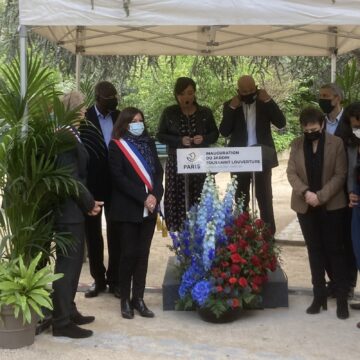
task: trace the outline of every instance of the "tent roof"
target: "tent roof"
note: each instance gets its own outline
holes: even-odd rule
[[[131,55],[135,54],[162,55],[271,55],[275,56],[290,55],[327,56],[334,52],[344,53],[360,47],[360,0],[354,0],[197,0],[130,0],[130,16],[126,16],[123,6],[123,1],[113,0],[19,0],[20,24],[29,26],[36,32],[72,52],[80,52],[86,55]]]

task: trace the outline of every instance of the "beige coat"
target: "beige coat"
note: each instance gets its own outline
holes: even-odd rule
[[[343,143],[340,138],[329,134],[325,134],[324,154],[322,178],[322,188],[317,193],[320,205],[325,205],[327,210],[335,210],[347,206],[347,200],[343,190],[347,172],[347,161]],[[298,213],[303,214],[307,212],[309,206],[305,201],[304,192],[309,188],[305,164],[305,159],[303,147],[304,138],[303,136],[294,140],[291,147],[291,151],[287,169],[288,181],[292,187],[291,208]]]

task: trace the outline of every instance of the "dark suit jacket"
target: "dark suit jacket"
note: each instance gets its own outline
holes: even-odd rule
[[[285,116],[276,103],[272,100],[266,103],[256,100],[256,135],[258,144],[267,146],[274,150],[273,155],[269,162],[269,167],[274,167],[278,165],[277,154],[276,156],[275,147],[271,132],[271,124],[274,124],[278,128],[283,128],[286,124]],[[229,106],[231,100],[224,103],[223,112],[223,118],[219,128],[221,135],[225,137],[231,137],[228,146],[233,147],[246,147],[248,138],[247,126],[242,106],[232,110]]]
[[[59,155],[57,162],[57,166],[70,168],[72,176],[82,184],[79,188],[79,197],[65,198],[59,209],[56,219],[56,223],[67,224],[82,223],[85,219],[84,214],[92,210],[95,204],[93,197],[86,187],[87,167],[89,157],[85,146],[74,138],[75,143],[74,148],[64,153]]]
[[[143,220],[144,202],[148,195],[145,190],[145,185],[114,141],[111,141],[109,148],[109,164],[112,181],[112,191],[110,211],[110,220],[115,221],[141,223]],[[155,143],[151,141],[151,148],[155,161],[155,174],[153,180],[153,189],[151,192],[156,198],[159,204],[164,190],[162,185],[163,175],[163,170],[156,151]],[[150,215],[150,217],[155,217],[156,213]]]
[[[89,123],[81,126],[79,130],[81,135],[81,139],[86,147],[89,154],[89,161],[87,181],[87,187],[93,195],[96,200],[101,201],[109,201],[111,192],[111,186],[110,175],[108,165],[108,151],[94,105],[86,111],[86,118]],[[119,114],[119,111],[114,111],[111,116],[114,124]]]
[[[349,140],[352,135],[352,130],[350,124],[347,124],[345,121],[345,110],[344,110],[334,134],[336,136],[340,137],[343,141],[345,145],[347,145]],[[325,121],[325,128],[327,123]]]
[[[341,138],[325,133],[324,156],[322,174],[322,188],[317,193],[320,204],[325,206],[327,210],[335,210],[343,208],[347,205],[347,200],[343,191],[344,183],[346,179],[347,169],[347,165],[345,151]],[[289,182],[292,187],[291,208],[298,213],[303,214],[307,212],[309,206],[306,202],[303,194],[309,187],[306,171],[304,149],[304,137],[302,136],[292,142],[290,155],[287,170],[287,174]]]

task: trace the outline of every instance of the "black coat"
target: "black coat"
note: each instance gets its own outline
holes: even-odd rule
[[[334,135],[340,137],[343,141],[345,146],[349,144],[349,141],[352,136],[352,129],[350,125],[350,124],[345,121],[346,113],[345,109],[340,119],[337,127],[334,133]],[[327,122],[326,121],[325,124],[325,128],[327,124]]]
[[[181,109],[179,105],[173,105],[166,108],[163,112],[160,121],[157,137],[160,142],[169,146],[169,151],[173,153],[175,149],[184,147],[182,144],[182,136],[180,130],[180,123],[179,119],[182,115]],[[212,112],[209,108],[199,105],[195,114],[196,118],[196,135],[202,135],[204,139],[202,144],[196,145],[194,144],[190,147],[206,147],[216,142],[218,138],[219,134]]]
[[[92,210],[95,204],[93,197],[86,187],[87,167],[89,157],[86,149],[84,145],[76,140],[75,141],[76,143],[73,149],[70,150],[59,155],[57,161],[57,167],[63,167],[70,168],[72,177],[80,182],[83,186],[79,186],[79,196],[66,198],[58,211],[56,219],[56,223],[60,224],[69,224],[82,223],[85,219],[84,213],[85,214]]]
[[[129,222],[140,223],[143,221],[144,202],[149,194],[145,191],[145,185],[114,141],[111,141],[109,147],[109,166],[111,174],[112,184],[112,190],[110,210],[109,216],[111,221]],[[163,170],[156,151],[155,143],[151,141],[151,148],[155,161],[155,172],[153,180],[153,190],[149,193],[156,197],[158,203],[160,203],[164,191],[162,183],[163,177]],[[155,217],[157,213],[153,213],[148,217]]]
[[[89,154],[89,161],[87,183],[88,188],[96,200],[101,201],[110,201],[111,185],[110,174],[108,164],[108,151],[94,105],[86,111],[86,118],[89,123],[81,126],[79,130],[81,135],[81,139],[86,147]],[[114,124],[119,114],[119,111],[115,110],[111,115]]]
[[[272,100],[266,103],[258,100],[256,100],[256,135],[258,144],[270,147],[273,151],[270,167],[274,167],[278,165],[277,154],[276,156],[275,147],[271,132],[271,124],[274,124],[278,128],[283,128],[286,124],[285,116],[276,103]],[[248,139],[247,127],[242,106],[232,110],[229,106],[230,101],[224,102],[223,113],[223,118],[219,128],[221,135],[225,137],[230,137],[229,146],[234,147],[246,147]]]

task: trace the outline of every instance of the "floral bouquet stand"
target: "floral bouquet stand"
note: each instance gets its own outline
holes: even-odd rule
[[[197,309],[203,319],[213,322],[225,322],[234,320],[238,315],[240,309],[247,308],[282,307],[288,307],[288,294],[287,279],[278,264],[278,251],[274,243],[274,238],[266,224],[260,219],[255,219],[246,212],[241,211],[241,205],[234,203],[236,183],[234,178],[228,186],[224,198],[220,199],[213,175],[208,175],[205,182],[199,204],[194,205],[189,211],[181,232],[171,234],[173,242],[172,249],[177,257],[170,258],[164,280],[163,287],[163,310],[186,310]]]

